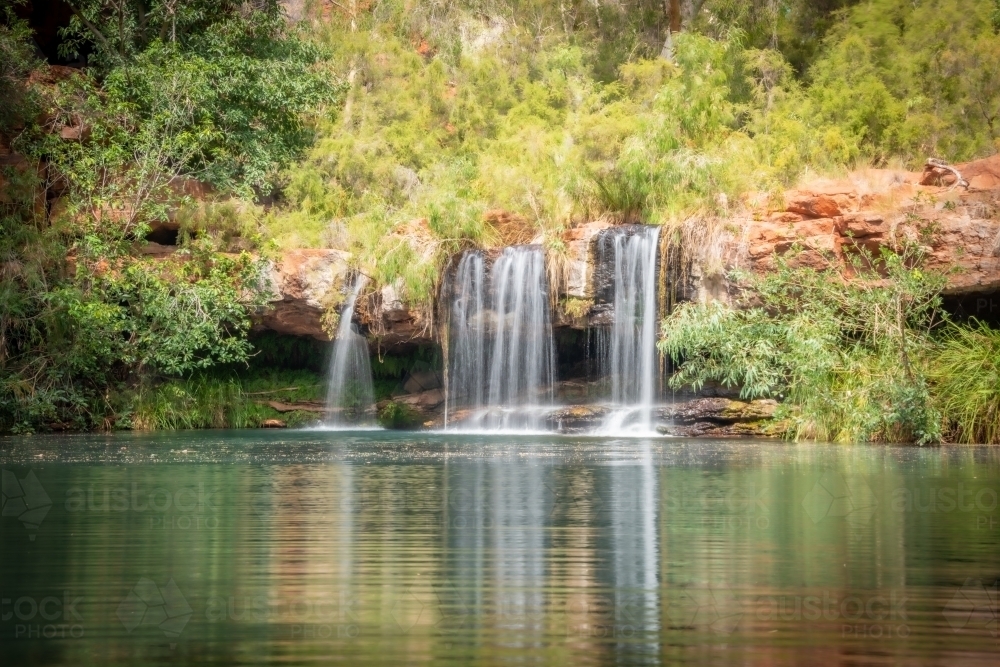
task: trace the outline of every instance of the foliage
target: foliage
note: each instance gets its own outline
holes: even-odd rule
[[[280,413],[267,405],[267,400],[277,400],[285,402],[322,400],[324,388],[317,375],[307,372],[283,371],[230,373],[213,371],[194,375],[185,379],[172,379],[157,383],[144,383],[115,397],[117,420],[113,427],[143,430],[170,430],[200,428],[257,428],[267,419],[279,418],[290,426],[305,425],[316,421],[316,413],[298,411]]]
[[[378,422],[382,427],[390,429],[403,430],[419,427],[421,423],[420,415],[412,407],[400,402],[391,401],[378,412]]]
[[[955,161],[991,153],[997,139],[999,47],[991,26],[994,1],[824,0],[818,3],[801,0],[686,0],[680,3],[684,30],[665,39],[671,4],[636,1],[613,3],[452,3],[438,10],[392,2],[341,8],[314,30],[336,69],[346,73],[351,86],[341,115],[321,121],[309,157],[286,172],[285,200],[267,224],[281,246],[334,246],[351,250],[357,267],[385,284],[396,284],[410,303],[429,302],[445,258],[465,245],[494,246],[504,235],[493,220],[522,221],[551,244],[568,225],[598,216],[666,224],[698,216],[724,218],[740,208],[747,192],[779,192],[807,170],[832,171],[896,159],[916,166],[932,155]],[[429,233],[415,242],[408,231],[413,220],[426,220]]]
[[[63,49],[88,51],[92,67],[68,76],[49,74],[30,57],[28,28],[5,9],[0,28],[0,53],[5,54],[0,82],[12,105],[4,108],[3,141],[15,129],[13,147],[25,160],[2,168],[0,204],[0,430],[28,431],[49,428],[107,428],[127,422],[127,394],[148,391],[164,406],[186,406],[190,400],[223,401],[232,394],[223,382],[166,390],[163,377],[182,378],[220,366],[246,365],[254,350],[247,339],[251,314],[267,301],[256,209],[249,203],[192,203],[185,191],[194,178],[213,182],[218,194],[266,192],[276,169],[291,160],[310,138],[308,118],[336,97],[337,79],[316,68],[318,50],[286,27],[276,3],[156,2],[144,3],[76,2],[76,18],[67,31]],[[182,218],[181,248],[167,260],[146,259],[136,251],[148,230],[175,215]],[[35,66],[42,68],[39,77],[27,76]]]
[[[563,312],[569,317],[573,319],[580,319],[589,314],[594,305],[594,299],[584,299],[576,297],[566,297],[563,301],[561,305]]]
[[[313,373],[324,373],[326,368],[325,356],[329,353],[329,345],[315,339],[277,333],[269,331],[252,333],[248,340],[255,349],[249,361],[250,372],[277,368],[293,371],[307,371]]]
[[[264,300],[259,262],[222,253],[265,253],[274,246],[341,247],[379,286],[392,285],[409,305],[430,304],[447,258],[463,248],[535,240],[558,249],[565,228],[594,217],[665,224],[724,219],[747,205],[749,193],[780,192],[807,171],[836,171],[866,163],[921,163],[930,155],[955,161],[992,153],[1000,140],[1000,51],[997,0],[772,0],[464,1],[448,2],[305,3],[305,21],[288,22],[278,0],[73,0],[74,18],[63,34],[62,53],[85,57],[89,67],[68,77],[38,76],[27,27],[5,6],[0,24],[0,141],[27,158],[0,173],[0,429],[108,426],[123,413],[109,396],[139,388],[167,414],[193,397],[237,396],[223,383],[187,384],[209,372],[254,364],[247,317]],[[682,307],[672,320],[694,365],[683,366],[679,381],[726,380],[763,395],[789,395],[801,436],[933,440],[934,405],[965,431],[949,402],[931,404],[926,369],[929,278],[885,256],[891,281],[878,287],[872,274],[841,296],[834,275],[779,270],[772,283],[748,280],[765,302],[737,313],[714,306]],[[149,231],[168,220],[180,221],[181,252],[166,262],[142,259],[136,248]],[[382,397],[406,374],[392,363],[374,365]],[[863,322],[864,307],[886,315],[895,305],[905,321]],[[192,201],[190,190],[210,183],[210,201]]]
[[[858,142],[864,154],[882,162],[895,154],[917,163],[930,155],[958,161],[995,152],[1000,130],[996,120],[1000,109],[1000,48],[990,17],[995,5],[989,0],[930,0],[916,4],[907,0],[876,0],[856,5],[831,30],[824,53],[810,71],[810,99],[817,117],[840,128]]]
[[[309,144],[310,134],[304,122],[308,114],[324,104],[334,101],[341,88],[332,73],[317,67],[321,55],[314,45],[287,28],[277,0],[249,3],[226,0],[154,0],[148,3],[104,0],[75,0],[75,14],[60,48],[68,55],[77,55],[86,45],[93,49],[92,61],[101,84],[100,107],[126,106],[131,116],[150,120],[179,136],[168,160],[180,170],[227,190],[236,189],[249,196],[254,188],[267,192],[272,187],[269,179],[277,166],[287,163]]]
[[[16,18],[13,4],[24,4],[16,1],[0,9],[0,99],[4,100],[4,104],[0,106],[0,138],[22,126],[26,119],[36,110],[31,87],[27,85],[27,78],[30,72],[37,65],[35,55],[30,45],[30,30],[26,23]]]
[[[932,403],[924,363],[933,345],[932,330],[940,303],[943,276],[920,270],[920,250],[907,249],[896,255],[885,248],[878,260],[861,250],[854,260],[855,279],[847,282],[838,271],[793,267],[787,258],[779,258],[773,274],[738,276],[747,290],[748,308],[735,309],[719,304],[682,303],[664,320],[660,348],[680,365],[669,383],[675,387],[689,385],[698,390],[706,381],[718,381],[727,386],[739,386],[745,399],[766,396],[785,399],[792,408],[793,436],[842,441],[936,442],[941,436],[941,416]]]
[[[116,266],[83,251],[76,258],[75,276],[50,287],[35,304],[15,300],[3,319],[8,321],[0,381],[0,424],[9,423],[25,430],[41,423],[70,424],[79,427],[101,426],[103,410],[100,397],[105,388],[126,384],[143,375],[184,375],[219,364],[246,362],[253,349],[245,338],[250,325],[249,314],[264,303],[264,293],[257,285],[261,279],[262,262],[245,255],[234,258],[213,255],[202,262],[193,260],[170,265],[121,258]],[[12,291],[20,291],[16,286],[6,285]]]
[[[980,322],[973,322],[971,326],[950,325],[945,331],[940,344],[929,362],[929,377],[934,384],[934,391],[941,409],[954,431],[954,436],[959,442],[997,444],[1000,440],[1000,332]]]

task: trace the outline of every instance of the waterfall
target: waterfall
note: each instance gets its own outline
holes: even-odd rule
[[[369,426],[373,424],[374,390],[367,342],[352,323],[356,301],[366,282],[366,278],[358,274],[341,314],[333,346],[328,378],[327,408],[328,412],[327,425],[340,427],[347,426]]]
[[[471,426],[490,430],[539,428],[545,416],[538,408],[552,404],[554,395],[555,363],[544,254],[538,246],[513,246],[505,249],[492,265],[488,280],[483,254],[475,251],[465,253],[459,263],[451,288],[452,303],[449,342],[449,384],[446,413],[458,408],[468,410],[464,422]]]
[[[613,320],[609,329],[603,332],[600,350],[602,371],[611,382],[611,401],[620,408],[609,416],[601,430],[613,433],[627,427],[640,432],[651,432],[658,368],[655,349],[657,324],[656,317],[657,290],[656,269],[660,231],[659,227],[635,225],[613,229],[599,238],[598,262],[612,266]]]
[[[479,252],[471,251],[465,253],[460,260],[452,289],[453,293],[451,320],[452,333],[449,338],[449,350],[448,389],[446,397],[446,426],[448,410],[455,405],[481,408],[484,404],[485,380],[485,285],[486,275],[483,255]]]

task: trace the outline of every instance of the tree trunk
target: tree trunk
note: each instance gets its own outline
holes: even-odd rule
[[[680,32],[682,28],[681,0],[669,0],[670,6],[669,28],[672,33]]]

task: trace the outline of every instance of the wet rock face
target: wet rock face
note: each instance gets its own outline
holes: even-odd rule
[[[710,397],[680,402],[661,408],[657,415],[658,423],[657,430],[665,435],[696,437],[733,437],[774,436],[777,426],[773,420],[778,403],[771,399],[762,399],[746,401],[717,397]]]
[[[272,266],[269,277],[272,297],[269,305],[256,319],[256,327],[281,333],[327,341],[331,338],[323,326],[324,317],[329,309],[338,307],[344,297],[344,286],[349,274],[348,253],[332,249],[303,249],[285,252]],[[357,320],[368,328],[373,347],[385,350],[433,344],[432,334],[422,313],[407,307],[401,300],[392,286],[386,286],[367,298],[363,304],[359,302]]]
[[[597,264],[595,260],[595,242],[599,235],[613,225],[607,220],[598,220],[575,226],[563,234],[562,241],[566,248],[565,258],[563,266],[563,278],[564,296],[580,299],[594,299],[595,285],[601,281],[594,276]]]
[[[777,405],[776,401],[768,399],[746,401],[717,397],[682,400],[658,408],[655,413],[656,429],[663,435],[697,437],[752,437],[773,436],[778,426],[773,420]],[[547,417],[547,426],[551,431],[567,434],[579,434],[592,433],[602,425],[613,410],[611,406],[599,404],[585,404],[556,408]]]
[[[593,247],[591,253],[594,264],[592,272],[592,288],[595,307],[606,306],[613,304],[615,296],[615,255],[614,251],[615,239],[621,237],[628,238],[648,227],[641,225],[619,225],[602,231],[595,235],[591,242]]]
[[[656,412],[656,430],[663,435],[691,437],[773,437],[780,434],[781,425],[772,420],[777,404],[774,400],[741,401],[728,399],[704,398],[682,401],[662,407]],[[544,422],[546,430],[565,435],[583,435],[597,432],[614,410],[612,406],[601,404],[586,404],[554,408],[547,414]],[[437,404],[438,394],[434,392],[424,392],[395,400],[416,408],[423,419],[429,420],[424,424],[440,427],[443,423],[443,401]],[[459,422],[471,415],[469,410],[449,413],[449,423]]]
[[[408,307],[399,296],[395,286],[389,285],[384,287],[375,295],[366,300],[362,307],[364,311],[360,319],[368,328],[370,335],[370,343],[373,349],[384,351],[399,350],[415,346],[435,345],[434,333],[424,312]]]

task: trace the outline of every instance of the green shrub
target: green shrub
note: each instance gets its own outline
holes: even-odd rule
[[[772,397],[784,400],[792,427],[789,436],[838,441],[936,442],[941,438],[941,415],[933,402],[924,364],[934,345],[930,330],[938,314],[943,276],[919,269],[920,251],[907,250],[898,255],[884,250],[878,261],[864,253],[854,261],[855,278],[848,283],[838,271],[792,267],[786,258],[777,258],[777,270],[767,275],[737,275],[746,290],[744,308],[738,309],[717,303],[682,303],[664,320],[660,348],[679,365],[669,384],[674,387],[690,386],[697,390],[708,380],[740,388],[743,398]]]
[[[399,402],[391,401],[379,411],[377,418],[380,425],[385,428],[396,430],[405,430],[417,428],[421,425],[422,421],[419,413],[409,406]]]

